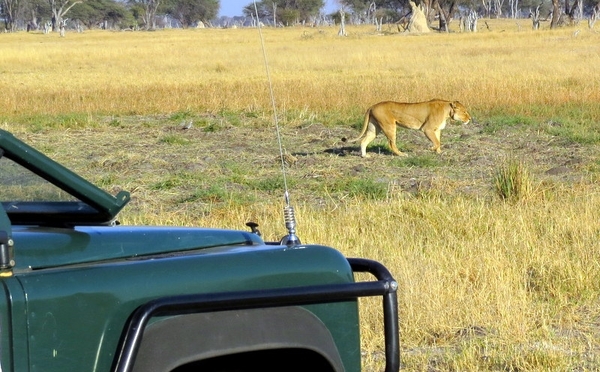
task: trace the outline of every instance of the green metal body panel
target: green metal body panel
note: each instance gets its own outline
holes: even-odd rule
[[[89,227],[73,229],[30,228],[22,227],[13,228],[17,264],[14,276],[3,280],[6,296],[1,301],[3,321],[12,324],[12,332],[2,332],[2,371],[12,370],[6,361],[14,361],[15,371],[109,371],[125,321],[139,305],[162,296],[353,282],[353,275],[346,259],[336,250],[321,246],[299,246],[291,248],[263,244],[258,236],[244,232],[205,229],[129,227]],[[356,301],[306,306],[330,329],[347,370],[352,371],[360,367],[358,317]],[[7,355],[6,350],[14,350],[14,355]],[[5,315],[11,314],[12,320]]]

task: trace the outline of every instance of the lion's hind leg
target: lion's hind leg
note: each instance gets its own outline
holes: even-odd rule
[[[394,120],[393,122],[389,122],[385,123],[387,125],[382,124],[381,129],[386,136],[387,137],[389,146],[391,150],[395,155],[402,156],[407,156],[406,154],[402,152],[397,148],[396,141],[396,123]]]
[[[366,150],[368,144],[374,140],[379,132],[380,131],[378,126],[377,126],[371,122],[368,122],[368,127],[364,136],[360,143],[361,153],[361,157],[366,158],[364,157],[368,157]]]
[[[388,138],[388,140],[389,146],[392,152],[398,156],[409,156],[405,153],[400,151],[397,147],[395,139],[393,140]]]

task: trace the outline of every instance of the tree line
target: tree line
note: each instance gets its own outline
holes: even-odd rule
[[[161,18],[175,21],[177,27],[191,27],[202,23],[210,25],[215,21],[220,7],[220,0],[0,0],[0,21],[3,21],[5,30],[11,32],[24,29],[33,30],[57,31],[66,25],[68,20],[72,28],[135,29],[152,30],[162,26]],[[533,17],[543,17],[551,22],[551,28],[566,23],[575,23],[586,17],[595,20],[600,18],[600,0],[413,0],[426,14],[429,23],[446,32],[451,21],[466,15],[490,18],[508,17],[512,18]],[[324,0],[267,0],[257,1],[256,6],[252,0],[248,0],[248,5],[243,8],[243,16],[253,20],[253,25],[259,22],[276,26],[287,26],[299,24],[315,24],[322,21],[339,22],[341,16],[348,17],[347,23],[400,23],[409,16],[411,11],[410,0],[336,0],[340,10],[330,14],[323,14]]]
[[[5,31],[11,32],[24,29],[31,30],[57,31],[69,21],[72,27],[82,28],[119,29],[141,29],[150,30],[157,29],[158,15],[167,16],[171,19],[175,20],[180,27],[190,27],[204,20],[210,21],[217,16],[220,4],[220,0],[0,0],[0,21],[3,21]]]
[[[448,31],[448,25],[452,20],[469,17],[498,18],[519,18],[537,16],[549,21],[552,28],[565,24],[572,24],[580,22],[584,18],[594,21],[600,18],[600,0],[412,0],[425,14],[430,25],[437,25],[437,29],[441,31]],[[336,0],[340,8],[339,13],[327,15],[337,22],[341,21],[340,17],[347,16],[349,24],[371,23],[377,26],[384,22],[400,24],[411,17],[411,0]],[[258,9],[258,17],[262,20],[266,20],[271,24],[284,26],[301,23],[306,24],[316,23],[324,15],[320,13],[324,2],[320,0],[262,0],[255,6],[251,1],[244,9],[244,14],[248,17],[254,17]]]

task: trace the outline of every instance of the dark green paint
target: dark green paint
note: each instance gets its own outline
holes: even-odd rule
[[[27,296],[25,303],[16,303],[15,307],[25,308],[24,321],[17,316],[15,322],[27,323],[29,371],[109,371],[123,326],[130,313],[141,304],[158,297],[185,294],[248,290],[324,284],[346,283],[354,280],[346,259],[339,252],[322,246],[302,246],[293,248],[260,245],[219,247],[190,251],[184,254],[146,256],[98,263],[18,272],[12,280],[18,280]],[[328,327],[349,370],[360,364],[357,306],[355,302],[308,306]],[[15,358],[22,359],[23,348],[19,353],[15,348]]]

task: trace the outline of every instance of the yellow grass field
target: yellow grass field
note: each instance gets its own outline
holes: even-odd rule
[[[361,108],[380,100],[417,101],[436,97],[448,99],[459,98],[476,113],[500,110],[507,113],[534,114],[544,104],[549,112],[567,103],[595,107],[600,100],[600,83],[597,75],[599,34],[584,28],[532,32],[528,20],[490,22],[491,31],[411,36],[400,34],[380,35],[365,27],[348,29],[349,37],[337,37],[337,28],[305,28],[263,29],[264,40],[278,106],[282,110],[293,108],[321,112]],[[266,90],[265,68],[258,31],[254,29],[205,29],[185,31],[177,30],[148,33],[101,32],[69,33],[65,36],[22,33],[1,35],[2,57],[0,115],[56,114],[67,112],[98,114],[138,114],[182,111],[251,110],[270,107]]]
[[[600,189],[597,185],[600,160],[583,165],[585,176],[570,183],[536,183],[526,199],[511,204],[486,195],[448,194],[443,184],[422,195],[392,194],[385,200],[318,195],[327,201],[318,205],[303,203],[297,206],[298,232],[303,242],[331,245],[348,256],[378,259],[391,269],[400,285],[401,359],[405,371],[598,371],[600,362]],[[21,33],[0,35],[0,125],[68,164],[73,162],[85,175],[111,189],[118,185],[133,191],[135,206],[122,212],[122,223],[196,225],[241,229],[248,220],[260,221],[267,240],[281,238],[281,209],[275,199],[252,203],[228,202],[205,206],[201,213],[185,206],[160,205],[176,191],[149,187],[155,170],[133,176],[125,171],[132,163],[157,162],[179,153],[165,153],[144,144],[119,118],[141,117],[137,130],[161,131],[144,118],[183,113],[248,117],[255,114],[269,122],[272,112],[260,38],[257,29],[201,29],[148,32],[100,32],[68,33],[64,39],[55,34]],[[496,118],[529,118],[572,126],[593,140],[600,129],[600,33],[583,26],[532,32],[530,20],[487,20],[489,31],[481,20],[479,33],[405,35],[390,27],[378,34],[370,27],[348,27],[348,37],[337,37],[337,27],[266,29],[262,30],[278,113],[283,126],[292,126],[309,118],[331,128],[361,121],[365,108],[380,100],[416,101],[434,98],[459,99],[480,123]],[[382,328],[377,300],[362,300],[364,371],[382,370]],[[100,158],[87,155],[98,146],[108,147]],[[577,149],[595,150],[597,142],[577,144]],[[507,141],[527,131],[503,132]],[[149,153],[134,154],[124,142]],[[109,166],[123,173],[107,176]]]

